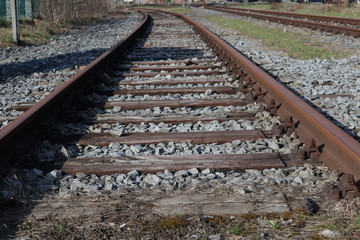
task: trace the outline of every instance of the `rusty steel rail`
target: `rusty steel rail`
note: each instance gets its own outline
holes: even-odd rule
[[[215,7],[220,7],[225,9],[236,10],[240,11],[251,12],[281,16],[296,18],[310,19],[312,20],[326,22],[333,22],[353,25],[360,26],[360,19],[354,18],[333,17],[318,15],[307,14],[297,13],[278,11],[265,10],[234,7],[221,6],[217,6]]]
[[[212,10],[226,12],[243,16],[251,17],[263,20],[268,20],[274,22],[279,22],[284,24],[304,27],[312,29],[317,29],[323,31],[335,33],[341,33],[346,35],[350,35],[356,37],[360,37],[360,28],[356,28],[326,24],[300,20],[292,19],[284,17],[280,17],[269,15],[262,14],[258,13],[245,12],[237,10],[231,10],[220,7],[213,7],[205,6],[205,8]]]
[[[354,174],[356,179],[360,179],[360,143],[350,136],[288,89],[265,72],[227,43],[219,37],[201,25],[189,18],[180,14],[161,11],[179,17],[194,27],[195,29],[202,37],[219,55],[221,59],[225,60],[229,69],[237,76],[243,78],[248,88],[254,90],[257,98],[262,98],[267,102],[269,111],[277,112],[276,114],[287,120],[284,127],[289,127],[294,129],[299,137],[305,142],[307,146],[306,153],[310,158],[317,157],[330,168],[339,170]]]
[[[62,84],[47,96],[21,115],[0,131],[0,174],[4,173],[12,163],[10,161],[16,159],[18,153],[23,151],[35,141],[37,133],[37,129],[39,129],[40,123],[44,123],[48,119],[56,118],[56,115],[65,102],[69,102],[73,98],[75,94],[79,94],[84,87],[93,81],[103,73],[111,60],[125,52],[129,46],[135,42],[137,38],[144,34],[146,28],[150,22],[150,17],[145,13],[140,11],[143,15],[144,18],[134,31],[96,59],[74,76]]]

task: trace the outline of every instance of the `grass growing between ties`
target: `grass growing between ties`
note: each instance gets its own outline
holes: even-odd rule
[[[247,37],[258,40],[266,46],[279,49],[287,53],[290,57],[300,59],[310,59],[319,58],[321,59],[335,57],[343,57],[348,55],[346,53],[323,47],[324,44],[308,37],[306,37],[299,33],[285,30],[282,28],[276,28],[259,25],[246,21],[244,21],[222,17],[215,16],[213,17],[206,17],[207,20],[216,24],[223,28],[232,29]]]

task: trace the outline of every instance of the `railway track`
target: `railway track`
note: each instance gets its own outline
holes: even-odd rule
[[[164,12],[150,12],[154,22],[145,13],[142,25],[124,40],[103,55],[38,103],[25,103],[14,106],[10,109],[26,112],[0,131],[0,149],[5,167],[13,166],[14,159],[32,166],[56,168],[70,174],[81,172],[99,174],[126,173],[135,169],[142,172],[174,171],[193,168],[203,169],[230,170],[277,168],[287,167],[306,163],[319,164],[319,159],[330,167],[343,170],[359,176],[357,167],[360,162],[359,143],[354,140],[280,84],[216,36],[188,18],[183,18],[185,22]],[[139,39],[148,27],[146,38]],[[30,152],[20,151],[31,146]],[[127,49],[137,40],[131,51]]]
[[[245,8],[233,7],[225,7],[228,9],[237,10],[246,12],[250,12],[266,14],[274,15],[279,16],[283,16],[293,18],[303,19],[308,20],[312,20],[320,22],[338,23],[347,25],[360,26],[360,19],[354,18],[333,17],[319,15],[305,14],[289,12],[277,11],[266,10],[254,9]]]
[[[205,8],[239,15],[264,20],[290,25],[308,28],[338,34],[342,34],[349,35],[355,37],[360,37],[360,27],[359,29],[360,22],[358,19],[344,18],[330,17],[314,15],[302,14],[289,13],[274,11],[261,10],[238,8],[233,7],[211,6],[205,6]]]

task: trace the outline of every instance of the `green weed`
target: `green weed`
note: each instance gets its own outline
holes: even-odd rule
[[[161,229],[165,230],[166,229],[176,229],[184,227],[187,225],[187,220],[180,217],[166,217],[168,218],[159,219],[157,226]]]
[[[265,45],[269,47],[274,47],[288,53],[289,56],[293,58],[304,59],[312,59],[319,58],[321,59],[335,57],[342,57],[348,54],[331,49],[324,48],[322,43],[312,39],[311,41],[300,33],[288,31],[281,28],[270,27],[258,25],[251,22],[223,17],[213,16],[215,17],[206,17],[207,20],[227,29],[233,29],[244,35],[254,39],[257,39]]]
[[[25,222],[21,223],[22,230],[23,229],[30,229],[30,227],[29,223]]]
[[[240,226],[236,225],[230,225],[229,228],[229,233],[232,234],[236,235],[240,235],[242,231],[242,228]]]
[[[65,226],[64,225],[60,223],[58,226],[59,233],[60,232],[62,232],[64,230]]]
[[[279,229],[280,225],[280,219],[276,218],[271,220],[267,220],[265,217],[265,221],[266,220],[268,225],[269,225],[274,229]]]
[[[357,230],[360,231],[360,214],[359,216],[355,218],[355,225]]]
[[[11,23],[5,19],[1,18],[0,19],[0,28],[9,28],[11,25]]]

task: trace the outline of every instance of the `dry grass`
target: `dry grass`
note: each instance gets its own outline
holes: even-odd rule
[[[263,233],[270,239],[278,239],[282,240],[293,239],[328,239],[322,235],[324,230],[328,230],[338,235],[335,239],[360,239],[360,222],[359,207],[360,202],[358,198],[351,200],[343,200],[339,202],[327,202],[318,213],[312,214],[303,209],[280,213],[270,213],[262,215],[252,214],[247,214],[229,217],[225,216],[159,216],[148,211],[148,207],[137,202],[136,209],[128,205],[129,197],[125,197],[120,204],[122,208],[107,207],[107,201],[96,202],[91,208],[97,209],[93,216],[83,216],[79,213],[84,210],[69,202],[73,206],[74,216],[65,218],[55,212],[41,219],[28,217],[18,224],[17,236],[48,237],[55,239],[84,238],[90,239],[107,238],[111,237],[125,239],[140,237],[142,239],[179,239],[175,237],[199,234],[204,240],[208,235],[220,234],[227,239],[263,239]]]
[[[169,196],[164,193],[155,193],[151,190],[129,191],[107,193],[106,190],[100,194],[82,194],[73,197],[59,198],[56,194],[52,195],[48,194],[41,200],[28,201],[28,203],[5,209],[0,206],[0,232],[10,237],[19,238],[26,236],[35,239],[191,239],[190,236],[196,234],[202,239],[208,239],[209,235],[221,234],[224,239],[275,239],[279,240],[300,239],[327,239],[322,235],[325,229],[339,235],[336,239],[360,239],[360,198],[350,200],[344,199],[340,201],[328,201],[317,195],[312,197],[320,205],[320,210],[314,214],[304,206],[285,212],[273,212],[261,214],[251,213],[228,216],[194,215],[185,215],[175,214],[168,216],[161,216],[153,212],[153,202]],[[201,190],[206,192],[213,190],[209,187]],[[184,192],[168,193],[180,196]],[[266,201],[259,194],[257,200]],[[4,229],[5,224],[13,229]],[[226,192],[227,188],[219,189]]]
[[[68,27],[72,27],[78,25],[84,25],[95,22],[95,21],[109,13],[111,7],[108,0],[94,0],[90,1],[84,0],[65,0],[61,1],[53,0],[40,0],[39,2],[40,6],[35,14],[37,19],[30,21],[20,22],[19,27],[21,44],[26,45],[36,45],[45,43],[55,35],[63,32]],[[7,22],[4,20],[0,19],[0,47],[3,48],[7,46],[12,46],[12,36],[11,23]]]
[[[43,44],[50,40],[53,36],[61,33],[65,31],[66,27],[62,25],[57,24],[54,22],[47,22],[40,20],[36,19],[32,21],[28,21],[20,22],[19,27],[20,37],[22,45],[36,45]],[[12,32],[11,25],[7,27],[0,27],[0,47],[2,48],[13,45],[12,40]]]
[[[98,20],[103,19],[104,15],[101,14],[90,16],[89,17],[86,13],[82,18],[78,18],[63,22],[52,20],[46,20],[43,18],[38,18],[33,20],[23,21],[19,22],[20,39],[22,45],[38,45],[46,43],[57,35],[64,33],[67,29],[72,28],[81,28],[91,24],[95,24]],[[12,35],[11,22],[7,22],[0,19],[0,48],[4,48],[8,46],[15,46],[12,42]],[[127,11],[118,10],[114,10],[105,15],[111,18],[123,18],[127,17],[128,13]]]
[[[207,17],[206,19],[224,28],[234,30],[249,38],[258,40],[263,44],[268,47],[277,49],[287,53],[290,57],[300,59],[330,58],[332,57],[339,58],[349,55],[344,51],[336,50],[331,47],[326,46],[321,42],[304,35],[301,33],[289,30],[284,31],[284,28],[272,27],[265,26],[253,23],[254,22],[215,16],[213,17]]]
[[[278,2],[273,2],[272,4],[271,2],[271,6],[270,9],[273,10],[280,10],[281,8],[281,4]]]

